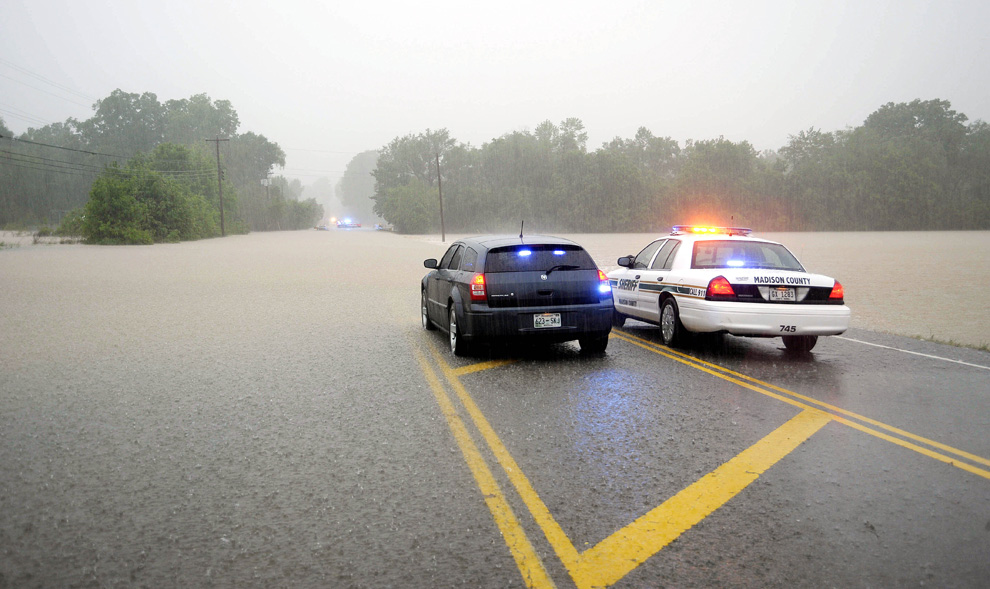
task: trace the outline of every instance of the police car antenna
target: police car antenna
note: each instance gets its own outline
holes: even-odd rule
[[[521,223],[519,238],[521,239],[523,238],[523,234],[524,220],[522,220]]]

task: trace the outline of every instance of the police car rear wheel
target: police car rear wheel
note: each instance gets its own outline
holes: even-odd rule
[[[436,326],[431,322],[428,315],[427,302],[427,297],[424,289],[421,294],[421,303],[422,325],[425,330],[435,330]]]
[[[684,328],[680,321],[677,305],[673,298],[669,298],[664,301],[661,311],[661,318],[660,325],[662,342],[666,345],[672,347],[678,346],[683,342],[684,336]]]
[[[809,352],[814,348],[817,342],[818,336],[783,336],[782,338],[785,346],[788,350],[798,352]]]

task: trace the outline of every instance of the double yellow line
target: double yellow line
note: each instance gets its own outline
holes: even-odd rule
[[[452,369],[432,347],[433,366],[417,348],[414,353],[469,467],[528,587],[551,587],[555,586],[484,459],[434,368],[438,368],[539,527],[579,588],[603,587],[616,582],[741,491],[770,467],[831,420],[827,414],[813,409],[802,412],[753,446],[649,512],[581,554],[555,519],[460,381],[459,375],[493,367],[507,362],[469,366],[459,369]]]
[[[868,434],[990,480],[990,471],[975,465],[990,466],[990,460],[923,437],[841,408],[759,380],[746,375],[674,350],[628,333],[613,330],[613,336],[635,345],[759,393],[803,409],[816,408],[829,412],[833,420]]]
[[[624,332],[613,331],[613,337],[641,347],[743,387],[793,405],[802,411],[755,444],[663,503],[584,552],[579,552],[562,529],[460,381],[459,376],[508,364],[513,361],[486,362],[453,369],[432,346],[428,346],[433,362],[414,346],[414,353],[470,469],[527,585],[534,588],[555,587],[553,581],[506,498],[445,387],[444,380],[454,394],[576,585],[581,589],[607,586],[615,583],[740,492],[764,472],[830,422],[835,421],[989,479],[990,472],[946,455],[951,454],[990,467],[990,461],[816,400],[681,353]],[[917,445],[914,441],[941,450],[945,454]]]

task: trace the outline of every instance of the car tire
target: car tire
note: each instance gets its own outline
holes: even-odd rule
[[[614,309],[613,310],[611,322],[613,327],[621,327],[625,324],[627,317]]]
[[[685,330],[679,318],[679,313],[677,304],[673,297],[668,297],[663,303],[661,307],[660,320],[660,325],[661,339],[664,344],[670,347],[677,347],[683,344],[685,337]]]
[[[581,353],[588,355],[597,355],[604,354],[608,345],[609,337],[608,333],[604,333],[585,336],[586,337],[579,338],[579,342]]]
[[[814,335],[806,336],[784,336],[782,337],[785,348],[790,351],[799,352],[810,352],[815,346],[819,337]]]
[[[448,332],[451,352],[456,356],[464,356],[468,354],[469,346],[462,336],[457,323],[455,308],[451,305],[448,310],[448,321],[449,328]]]
[[[421,295],[421,305],[422,325],[425,330],[430,331],[435,330],[436,327],[429,318],[428,313],[427,300],[427,296],[425,290],[422,290]]]

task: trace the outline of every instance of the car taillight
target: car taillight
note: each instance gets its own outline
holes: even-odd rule
[[[474,275],[470,283],[470,297],[472,301],[483,301],[487,299],[484,274],[479,273]]]
[[[611,294],[611,290],[610,283],[608,278],[603,271],[599,269],[598,272],[599,282],[599,293],[603,295],[607,294]]]
[[[733,288],[726,278],[722,276],[718,276],[710,281],[707,289],[706,298],[710,299],[715,298],[735,298],[736,295]]]
[[[836,280],[834,285],[830,293],[829,297],[829,301],[835,303],[842,303],[844,299],[844,291],[843,287],[840,282]]]

